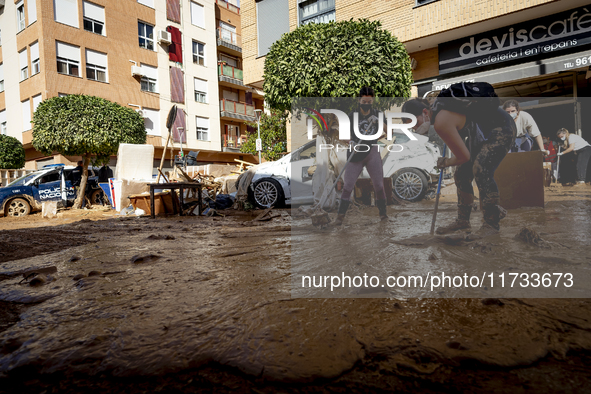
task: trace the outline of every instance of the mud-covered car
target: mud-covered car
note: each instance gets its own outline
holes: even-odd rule
[[[71,173],[75,167],[58,164],[45,166],[40,170],[17,179],[4,187],[0,187],[0,212],[5,216],[25,216],[32,212],[41,210],[43,201],[58,201],[58,207],[65,207],[73,205],[76,195],[71,179]],[[98,184],[98,177],[90,170],[86,190],[86,195],[93,204],[101,204],[103,200],[103,193]]]
[[[309,173],[308,169],[316,164],[316,140],[312,140],[277,161],[264,163],[258,166],[248,191],[250,201],[260,207],[265,207],[296,204],[313,204],[312,177]],[[437,159],[440,155],[439,149],[436,145],[429,142],[427,137],[415,134],[417,141],[410,140],[408,136],[402,133],[395,133],[395,144],[403,146],[402,152],[389,152],[382,158],[384,174],[384,178],[391,178],[393,192],[401,199],[412,202],[420,201],[424,198],[430,186],[437,181],[438,173],[436,166]],[[365,167],[360,177],[369,179],[369,175]],[[346,160],[343,153],[342,159]]]

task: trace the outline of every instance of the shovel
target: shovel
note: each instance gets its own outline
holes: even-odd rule
[[[323,227],[329,224],[331,220],[327,212],[322,209],[326,201],[336,186],[355,153],[354,150],[349,157],[329,191],[328,193],[323,193],[319,202],[316,206],[312,207],[314,211],[311,217],[313,226],[319,227]]]
[[[557,162],[556,177],[556,181],[558,184],[559,180],[559,171],[560,159],[560,155],[557,155]],[[560,154],[561,148],[561,146],[559,146],[558,154]]]

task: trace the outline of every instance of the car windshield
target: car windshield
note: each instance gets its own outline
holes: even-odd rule
[[[23,185],[40,174],[36,173],[30,173],[32,174],[28,174],[21,177],[8,184],[7,186],[21,186]]]

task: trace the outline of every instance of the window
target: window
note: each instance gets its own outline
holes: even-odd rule
[[[145,64],[141,64],[142,75],[141,80],[141,90],[144,91],[156,93],[158,92],[157,79],[157,68]]]
[[[19,53],[20,73],[20,81],[22,81],[28,78],[29,74],[28,73],[28,65],[27,50],[26,48],[20,52]]]
[[[227,56],[223,54],[220,54],[220,56],[219,60],[222,62],[224,62],[228,65],[237,68],[238,66],[238,61],[236,58]]]
[[[193,41],[193,62],[197,64],[205,66],[205,44]]]
[[[7,111],[4,110],[0,111],[0,134],[5,135],[7,135],[7,129],[6,112]]]
[[[22,105],[23,125],[23,131],[26,131],[31,129],[31,115],[30,100],[27,99],[21,103]]]
[[[33,97],[33,113],[34,113],[41,102],[42,100],[42,96],[43,95],[39,94]]]
[[[154,109],[142,108],[142,112],[144,113],[144,122],[146,131],[148,135],[155,135],[160,136],[160,131],[159,126],[160,118],[159,111]]]
[[[39,52],[39,48],[38,41],[30,46],[31,62],[31,75],[35,75],[39,73],[40,71]]]
[[[0,92],[3,92],[4,90],[4,82],[3,67],[3,63],[0,63]]]
[[[207,81],[202,79],[194,78],[195,97],[195,101],[202,103],[207,103]]]
[[[203,141],[209,141],[209,119],[207,118],[196,116],[196,123],[197,139]]]
[[[439,0],[416,0],[415,3],[415,7],[416,7],[427,4],[437,1]]]
[[[155,8],[154,5],[154,0],[137,0],[138,3],[142,4],[151,8]]]
[[[154,50],[154,40],[153,33],[154,27],[151,25],[142,22],[138,22],[138,26],[139,46],[146,49]]]
[[[299,3],[299,22],[301,26],[309,23],[327,23],[331,21],[335,21],[335,0],[307,0]]]
[[[104,7],[99,6],[89,2],[83,1],[83,20],[84,30],[98,34],[105,35],[104,29],[105,19]]]
[[[239,147],[240,144],[241,146],[240,129],[238,125],[230,125],[226,124],[224,127],[225,131],[224,136],[225,146],[230,147]]]
[[[87,79],[99,81],[103,82],[107,82],[107,56],[106,54],[86,49],[86,75]]]
[[[17,33],[25,29],[25,12],[24,3],[25,2],[21,1],[16,6],[17,27]]]
[[[78,4],[78,0],[54,0],[54,17],[55,21],[61,23],[77,28],[79,28]]]
[[[236,27],[220,21],[219,25],[220,29],[220,38],[224,41],[230,43],[234,45],[238,45],[236,31]]]
[[[205,28],[204,15],[204,8],[202,5],[192,2],[190,3],[191,9],[191,23],[196,26],[203,28]]]
[[[272,44],[276,41],[281,38],[282,34],[290,32],[289,13],[289,2],[284,0],[263,0],[256,2],[258,56],[263,56],[267,54]]]
[[[29,25],[30,25],[36,21],[37,19],[36,0],[28,0],[27,2],[27,6]]]
[[[80,51],[79,47],[64,43],[56,41],[56,45],[57,49],[56,53],[57,59],[57,69],[58,73],[80,77],[80,72],[79,68],[80,62]]]

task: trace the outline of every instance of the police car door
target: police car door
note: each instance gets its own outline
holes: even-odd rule
[[[72,185],[72,181],[70,180],[72,169],[63,169],[61,175],[61,199],[64,206],[72,205],[75,200],[76,196],[75,189]]]
[[[33,196],[35,200],[41,203],[47,201],[61,201],[61,175],[60,177],[61,170],[56,169],[45,174],[36,180],[32,186]]]

